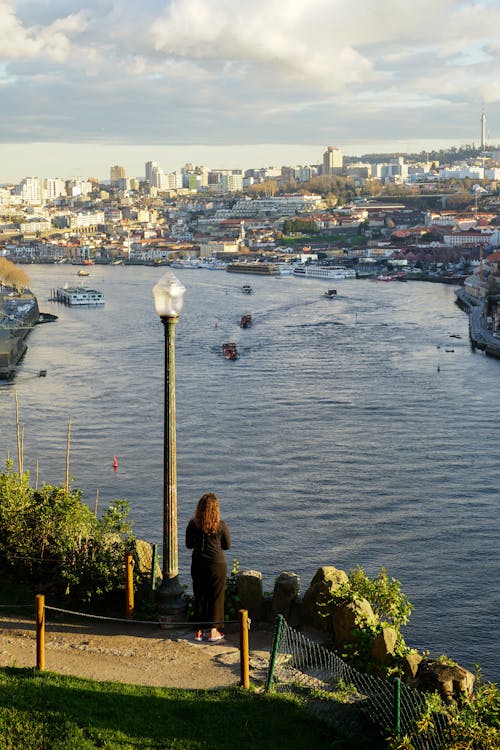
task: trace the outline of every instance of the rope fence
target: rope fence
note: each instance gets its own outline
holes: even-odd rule
[[[389,736],[400,738],[404,735],[411,737],[412,747],[416,750],[440,750],[445,741],[446,719],[442,714],[434,713],[426,731],[418,730],[417,723],[427,708],[426,695],[408,686],[397,678],[392,682],[373,675],[364,674],[349,665],[333,652],[308,638],[288,625],[282,616],[278,615],[266,683],[266,691],[274,690],[284,692],[300,691],[321,713],[329,712],[333,720],[349,732],[366,732],[366,719],[378,735],[385,739]]]
[[[129,617],[123,618],[110,617],[91,613],[80,612],[59,607],[46,605],[44,594],[37,594],[35,604],[0,604],[0,610],[14,610],[19,608],[35,610],[36,652],[36,668],[41,671],[45,670],[45,636],[46,612],[54,612],[70,616],[127,625],[135,625],[161,627],[161,629],[178,629],[187,627],[192,628],[199,626],[208,628],[212,623],[201,621],[157,620],[134,620]],[[239,625],[240,680],[241,686],[247,689],[250,687],[249,671],[249,632],[252,620],[248,617],[248,611],[241,609],[239,613],[239,620],[226,620],[223,625]]]

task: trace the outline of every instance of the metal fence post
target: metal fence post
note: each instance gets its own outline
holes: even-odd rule
[[[394,723],[396,738],[399,739],[401,734],[401,681],[399,677],[395,677],[394,682]]]
[[[270,657],[270,661],[265,689],[266,693],[270,690],[272,683],[276,661],[279,646],[281,638],[281,632],[284,620],[283,616],[279,614],[276,619],[276,624],[272,648]]]

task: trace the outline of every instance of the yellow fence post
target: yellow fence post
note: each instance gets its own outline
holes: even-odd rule
[[[131,552],[127,552],[125,555],[126,583],[126,619],[132,619],[134,612],[134,597],[133,574],[133,560]]]
[[[36,668],[42,671],[45,669],[45,596],[39,593],[36,597]]]
[[[249,629],[248,611],[243,609],[239,611],[240,619],[240,669],[241,685],[246,689],[250,688],[249,671],[249,637],[248,633]]]

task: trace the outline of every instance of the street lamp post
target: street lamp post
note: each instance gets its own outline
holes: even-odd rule
[[[183,304],[185,288],[171,271],[167,272],[153,288],[156,311],[164,327],[165,345],[164,410],[164,471],[163,494],[163,553],[162,582],[157,592],[158,611],[160,615],[173,615],[180,614],[184,608],[183,592],[179,582],[178,573],[177,493],[176,462],[176,420],[175,397],[175,329]]]

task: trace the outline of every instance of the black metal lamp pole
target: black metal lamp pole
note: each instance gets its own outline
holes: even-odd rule
[[[164,328],[165,348],[164,409],[164,470],[163,493],[163,553],[162,582],[157,592],[157,603],[159,615],[179,615],[185,608],[182,588],[179,582],[178,567],[178,531],[177,498],[176,445],[176,405],[175,382],[175,327],[179,318],[184,288],[172,273],[167,273],[158,286],[163,283],[165,296],[168,298],[164,288],[174,296],[174,303],[170,300],[166,307],[156,304]],[[166,309],[169,314],[162,314]]]

